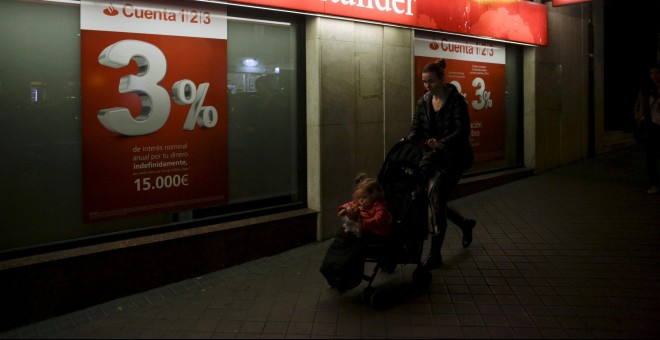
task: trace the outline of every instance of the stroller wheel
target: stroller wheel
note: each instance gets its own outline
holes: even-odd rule
[[[385,309],[387,306],[387,297],[385,293],[382,289],[378,289],[370,286],[365,288],[361,295],[361,298],[364,303],[368,303],[372,308],[377,309]]]
[[[432,280],[432,273],[429,271],[421,267],[419,267],[414,270],[412,277],[412,281],[413,285],[417,290],[422,291],[426,290],[430,284]]]
[[[385,294],[382,290],[376,289],[374,289],[370,297],[369,302],[370,306],[375,309],[380,310],[387,308],[388,303],[387,298],[387,294]]]

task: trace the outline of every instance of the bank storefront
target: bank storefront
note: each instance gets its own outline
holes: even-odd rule
[[[0,46],[0,113],[3,163],[0,241],[0,276],[8,304],[23,304],[26,297],[57,308],[26,307],[25,315],[14,315],[5,326],[9,328],[254,259],[331,237],[337,223],[334,209],[350,194],[354,174],[363,171],[376,174],[388,149],[408,132],[414,100],[423,93],[420,71],[425,63],[442,57],[448,60],[447,81],[454,83],[468,100],[472,122],[472,141],[477,161],[465,178],[525,168],[524,139],[525,52],[548,45],[547,5],[526,1],[343,0],[269,1],[12,1],[0,1]],[[43,292],[42,282],[48,282],[54,295]]]

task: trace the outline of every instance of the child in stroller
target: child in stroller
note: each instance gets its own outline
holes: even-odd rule
[[[368,238],[375,238],[377,242],[381,242],[380,238],[384,238],[391,233],[392,216],[389,211],[385,199],[384,193],[377,180],[367,177],[366,173],[361,173],[355,178],[356,187],[351,200],[339,206],[336,214],[344,220],[343,226],[345,232],[353,232],[358,236],[362,236],[362,231],[365,232],[364,236]]]
[[[363,280],[369,282],[363,293],[363,298],[376,308],[382,305],[378,291],[371,285],[381,268],[392,273],[398,264],[415,264],[416,268],[413,273],[413,286],[417,289],[425,289],[431,283],[431,273],[422,266],[421,259],[423,243],[427,236],[425,201],[423,178],[418,168],[423,152],[413,141],[402,139],[390,149],[376,179],[369,179],[359,184],[355,194],[370,193],[369,189],[360,193],[359,188],[364,188],[367,183],[374,188],[379,206],[385,207],[389,216],[389,223],[381,223],[388,220],[381,215],[379,222],[370,226],[362,221],[362,239],[360,251],[349,251],[350,237],[355,235],[340,230],[327,252],[320,270],[332,286],[344,290],[356,287]],[[349,252],[354,257],[362,256],[361,262],[351,266],[352,275],[343,275],[354,277],[359,270],[360,281],[353,279],[350,284],[341,284],[338,276],[333,276],[330,267],[340,267],[331,264],[332,258],[342,254],[346,257]],[[356,206],[355,200],[341,205],[338,209],[338,216],[349,216],[351,206]],[[370,276],[363,273],[365,262],[377,263]]]
[[[343,227],[345,232],[352,232],[359,237],[364,246],[368,256],[377,256],[381,265],[389,272],[393,271],[396,264],[394,259],[391,258],[390,253],[384,249],[382,254],[373,254],[383,248],[374,246],[376,245],[385,247],[393,243],[391,236],[392,232],[392,216],[388,208],[384,191],[376,179],[368,177],[367,173],[361,173],[355,179],[356,188],[353,194],[353,200],[339,206],[336,214],[344,219]]]
[[[327,251],[320,269],[330,286],[342,291],[356,287],[364,278],[364,266],[366,253],[373,256],[374,252],[370,246],[376,244],[390,244],[389,236],[392,231],[392,216],[389,212],[383,191],[376,179],[369,178],[364,174],[359,174],[355,181],[356,185],[351,201],[341,204],[337,209],[337,215],[343,219],[343,228],[338,230],[333,241]]]

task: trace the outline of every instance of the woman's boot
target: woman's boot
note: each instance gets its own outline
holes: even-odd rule
[[[465,219],[461,225],[459,225],[462,231],[463,235],[462,240],[462,244],[463,248],[466,248],[470,246],[472,242],[473,237],[472,233],[474,228],[476,225],[476,220],[472,219]]]
[[[463,216],[460,212],[450,205],[447,209],[447,217],[450,221],[458,226],[462,231],[463,235],[462,240],[462,245],[464,249],[470,246],[472,242],[472,232],[476,224],[476,220],[472,219],[468,219]]]

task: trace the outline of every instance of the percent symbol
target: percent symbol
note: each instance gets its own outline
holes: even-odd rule
[[[209,83],[202,83],[197,88],[191,80],[183,79],[173,84],[172,89],[172,95],[175,102],[180,105],[184,105],[191,104],[186,120],[183,127],[184,130],[193,130],[196,122],[201,127],[212,128],[217,124],[218,118],[218,113],[216,108],[212,106],[203,106],[203,102],[208,91]]]
[[[486,102],[486,107],[489,108],[493,106],[493,102],[491,98],[490,100],[491,95],[491,91],[484,91],[484,99]]]

